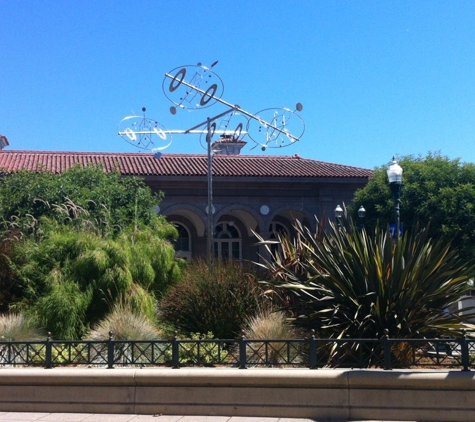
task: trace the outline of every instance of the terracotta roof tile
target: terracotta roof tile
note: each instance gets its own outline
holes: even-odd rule
[[[102,163],[106,171],[111,171],[117,166],[123,175],[152,176],[205,176],[207,172],[207,155],[175,154],[162,154],[161,159],[154,159],[154,154],[142,153],[111,153],[67,152],[35,151],[9,151],[1,150],[0,155],[0,169],[5,172],[12,172],[24,169],[35,171],[42,169],[58,173],[63,171],[78,163],[85,166],[95,163]],[[215,154],[213,161],[213,174],[217,176],[250,177],[304,177],[317,178],[321,177],[340,178],[370,178],[374,172],[368,169],[301,158],[297,155],[293,156],[275,156],[225,155]]]

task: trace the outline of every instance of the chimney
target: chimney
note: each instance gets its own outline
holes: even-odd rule
[[[212,149],[216,154],[229,155],[239,155],[241,150],[247,143],[247,142],[234,138],[233,135],[222,135],[221,138],[216,141],[212,144]]]
[[[3,135],[0,134],[0,150],[3,150],[3,148],[9,145],[8,139]]]

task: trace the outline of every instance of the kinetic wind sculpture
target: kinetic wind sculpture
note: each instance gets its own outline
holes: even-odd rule
[[[224,88],[223,82],[212,69],[219,62],[214,62],[209,68],[200,64],[183,66],[166,73],[162,84],[162,88],[165,95],[173,104],[170,108],[171,114],[176,114],[179,109],[197,110],[207,108],[217,103],[227,106],[227,110],[187,130],[170,130],[156,120],[145,116],[146,109],[142,108],[143,116],[134,115],[125,117],[119,124],[118,134],[129,143],[141,149],[158,153],[172,145],[172,134],[206,134],[208,145],[208,138],[212,138],[214,134],[220,134],[231,138],[235,141],[243,140],[246,135],[255,143],[255,147],[260,146],[263,151],[269,148],[279,148],[291,145],[300,139],[306,129],[303,119],[296,113],[303,109],[302,105],[298,102],[294,111],[287,108],[268,108],[255,113],[251,113],[244,110],[238,105],[234,105],[222,99]]]
[[[255,143],[254,149],[259,145],[263,152],[268,148],[279,148],[291,145],[300,139],[306,128],[303,120],[297,113],[303,109],[302,103],[297,103],[295,111],[285,108],[268,108],[255,113],[251,113],[244,110],[238,105],[234,105],[222,99],[224,88],[223,82],[217,74],[211,69],[219,62],[215,61],[210,67],[203,66],[200,62],[196,65],[187,65],[174,69],[165,75],[162,85],[162,89],[165,95],[173,104],[170,108],[171,114],[175,115],[179,109],[197,110],[207,108],[217,103],[227,106],[226,110],[186,130],[170,130],[156,120],[145,116],[146,108],[142,108],[143,116],[134,115],[125,117],[119,124],[118,134],[129,143],[140,149],[149,150],[154,153],[157,159],[161,157],[161,151],[171,146],[173,134],[200,134],[200,143],[204,146],[201,141],[202,135],[206,134],[206,147],[208,154],[208,203],[206,210],[208,217],[208,256],[210,263],[213,255],[213,246],[212,233],[214,208],[212,202],[212,138],[215,133],[236,141],[242,141],[246,135]]]

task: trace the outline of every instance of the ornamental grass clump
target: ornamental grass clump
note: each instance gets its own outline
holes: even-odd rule
[[[136,312],[129,306],[119,301],[113,308],[110,313],[90,330],[86,337],[87,340],[108,340],[111,334],[115,340],[156,340],[160,338],[162,333],[149,318]]]
[[[45,339],[45,335],[39,328],[33,320],[20,313],[9,313],[0,315],[0,341],[26,341],[41,340]]]
[[[250,340],[264,340],[260,343],[259,341],[248,343],[248,354],[252,355],[247,359],[251,363],[265,363],[269,365],[284,364],[294,364],[302,361],[302,343],[288,341],[300,337],[301,332],[289,322],[285,313],[280,311],[276,312],[272,312],[269,310],[264,310],[247,320],[246,326],[243,331],[244,336]]]
[[[118,301],[109,314],[103,319],[87,334],[86,339],[94,341],[105,341],[111,338],[117,342],[114,346],[114,360],[117,364],[132,365],[155,364],[161,364],[165,363],[166,345],[159,343],[152,347],[147,341],[159,340],[163,336],[161,332],[147,316],[139,313],[129,305],[123,301]],[[95,347],[102,352],[98,356],[104,356],[108,347],[103,344]]]

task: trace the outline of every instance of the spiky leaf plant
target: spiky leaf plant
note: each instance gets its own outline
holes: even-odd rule
[[[265,245],[270,256],[262,265],[270,270],[274,277],[266,282],[279,291],[291,296],[290,307],[294,313],[296,322],[309,328],[313,328],[323,337],[378,338],[387,330],[391,337],[406,338],[447,334],[453,330],[459,330],[467,326],[466,321],[473,316],[473,310],[466,310],[464,316],[449,311],[457,301],[471,289],[467,282],[474,273],[474,264],[460,260],[458,253],[446,240],[429,238],[427,229],[415,229],[395,241],[388,230],[377,227],[372,233],[358,229],[350,219],[345,219],[340,227],[331,223],[328,231],[323,231],[320,225],[314,233],[297,221],[293,224],[297,233],[293,239],[283,236],[278,236],[282,248],[271,251],[270,245],[261,238],[261,243]]]

